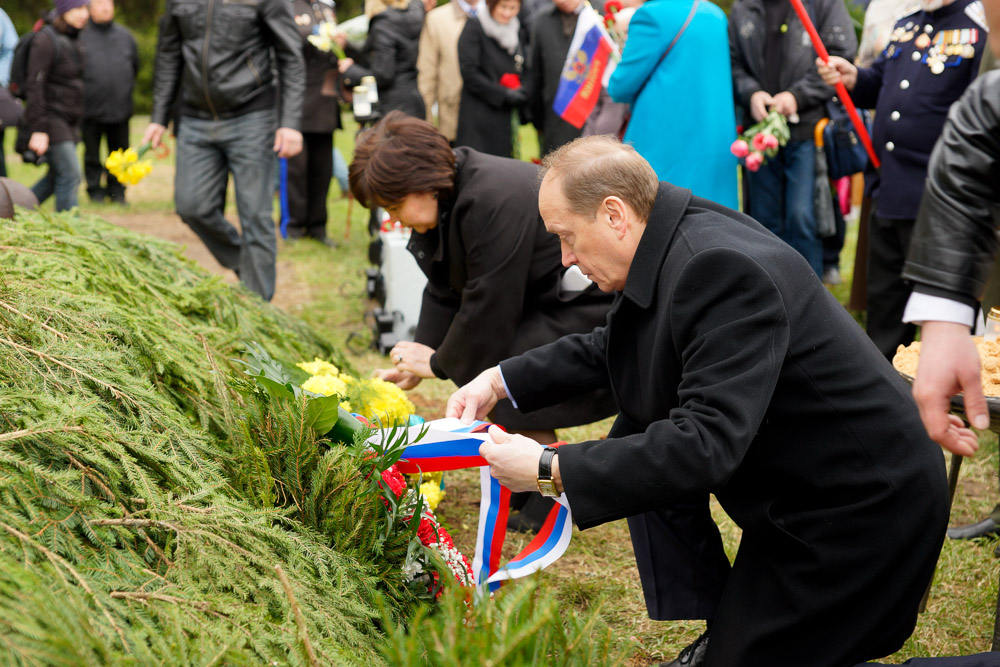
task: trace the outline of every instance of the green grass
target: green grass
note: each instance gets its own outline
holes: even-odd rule
[[[702,631],[702,622],[652,622],[646,617],[626,526],[622,521],[575,533],[570,549],[558,563],[546,570],[541,581],[555,592],[567,609],[588,610],[603,600],[603,612],[618,643],[637,647],[631,665],[672,658]],[[335,250],[310,241],[279,245],[279,262],[290,262],[307,299],[289,309],[348,349],[353,364],[364,373],[385,365],[386,359],[370,350],[371,335],[363,315],[375,305],[364,298],[364,270],[367,266],[367,211],[356,204],[352,207],[350,234],[345,237],[348,203],[333,184],[329,201],[329,235],[341,244]],[[999,541],[990,539],[974,541],[945,542],[927,609],[920,617],[915,633],[900,652],[882,661],[900,663],[910,657],[969,654],[989,650],[1000,570],[993,553]],[[979,455],[964,462],[951,524],[970,522],[984,517],[1000,499],[997,487],[998,454],[996,436],[986,434]],[[471,553],[478,510],[478,475],[472,471],[460,471],[447,475],[448,496],[440,508],[441,518],[453,529],[459,548]],[[169,159],[159,164],[147,181],[129,192],[131,215],[172,211],[172,165]],[[426,417],[437,417],[454,386],[451,382],[425,381],[411,394]],[[831,290],[843,304],[849,296],[857,228],[851,224],[840,267],[845,283]],[[715,503],[712,509],[731,557],[738,546],[740,531]],[[565,430],[559,436],[570,441],[599,437],[608,431],[610,420],[593,425]],[[41,172],[7,153],[11,177],[29,183]],[[521,132],[522,158],[537,157],[537,138],[529,127]],[[336,135],[336,143],[350,160],[353,127]],[[512,554],[527,542],[524,536],[511,534],[506,551]],[[135,118],[132,124],[134,143],[138,141],[147,119]],[[81,191],[81,207],[100,214],[101,208],[91,206]],[[7,133],[8,146],[13,142],[12,132]]]

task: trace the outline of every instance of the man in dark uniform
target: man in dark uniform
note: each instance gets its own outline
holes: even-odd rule
[[[981,0],[923,0],[923,9],[903,17],[896,23],[889,45],[869,68],[858,68],[842,58],[831,57],[829,68],[817,60],[818,71],[830,85],[841,79],[859,107],[876,108],[872,139],[882,165],[880,171],[868,171],[866,187],[875,202],[870,222],[867,294],[867,332],[884,356],[891,360],[899,345],[912,343],[917,328],[901,320],[910,289],[900,277],[923,190],[930,153],[942,130],[949,107],[958,99],[978,73],[987,33]]]
[[[575,264],[604,290],[617,292],[606,327],[567,337],[489,368],[450,398],[446,415],[470,420],[508,397],[524,412],[599,387],[611,387],[621,413],[606,440],[565,445],[554,455],[528,439],[491,429],[493,440],[480,448],[495,477],[514,492],[537,488],[547,495],[564,491],[580,529],[628,516],[630,524],[668,504],[705,500],[711,491],[744,533],[718,608],[704,658],[706,667],[744,665],[841,667],[896,652],[911,632],[945,534],[948,506],[943,456],[924,431],[907,386],[797,253],[750,218],[663,182],[634,150],[607,137],[587,137],[548,155],[538,203],[546,228],[560,237],[564,265]]]

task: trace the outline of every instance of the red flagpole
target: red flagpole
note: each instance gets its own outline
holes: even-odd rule
[[[880,161],[876,155],[869,135],[860,116],[843,83],[839,81],[834,85],[839,98],[844,105],[863,145],[872,163],[876,168],[880,168]],[[823,63],[829,64],[829,55],[801,0],[790,0],[800,20],[811,38],[814,48]]]

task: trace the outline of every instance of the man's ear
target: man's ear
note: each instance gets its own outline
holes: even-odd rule
[[[620,239],[624,237],[627,231],[629,223],[629,217],[627,208],[622,200],[618,197],[613,195],[605,198],[602,203],[606,217],[607,223]]]

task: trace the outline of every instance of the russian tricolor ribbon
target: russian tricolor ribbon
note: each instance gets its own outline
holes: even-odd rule
[[[555,562],[567,549],[571,539],[572,517],[565,494],[561,495],[535,538],[510,561],[501,568],[501,553],[505,538],[509,509],[510,491],[491,476],[488,462],[479,455],[479,446],[490,438],[485,431],[490,424],[486,422],[476,422],[468,426],[455,419],[443,419],[408,428],[408,436],[415,440],[423,430],[427,430],[420,440],[406,447],[397,465],[401,473],[411,474],[479,467],[482,497],[473,567],[476,585],[487,585],[490,591],[497,590],[503,581],[527,576]]]

